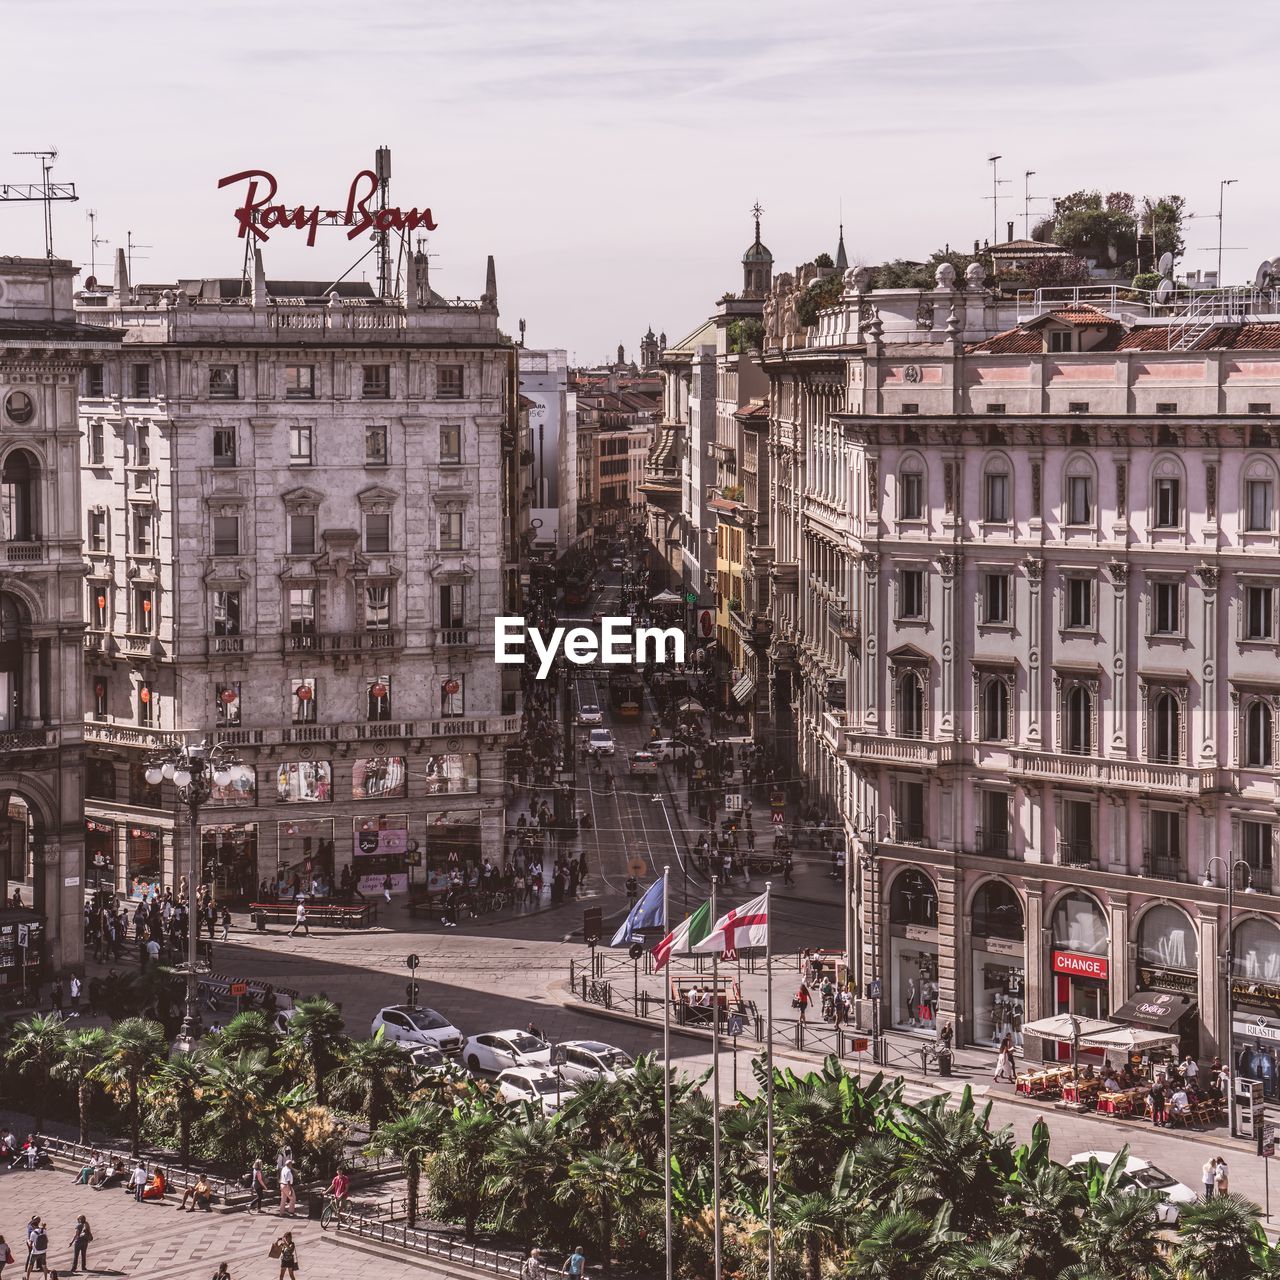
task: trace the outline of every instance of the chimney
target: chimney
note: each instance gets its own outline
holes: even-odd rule
[[[976,237],[973,243],[973,253],[975,256],[979,254],[980,249],[980,245],[979,241]]]
[[[255,248],[253,252],[253,275],[252,304],[255,309],[261,309],[267,305],[268,297],[262,254],[260,248]]]
[[[130,283],[129,279],[126,252],[124,248],[118,248],[116,255],[115,273],[113,290],[118,305],[122,305],[130,300]]]
[[[1010,219],[1007,223],[1007,241],[1012,242],[1014,238],[1014,221]]]

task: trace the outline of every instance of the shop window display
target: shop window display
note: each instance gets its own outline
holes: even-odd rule
[[[1022,904],[1015,891],[1003,881],[993,880],[982,885],[975,896],[971,909],[973,946],[971,999],[973,1035],[976,1042],[999,1045],[1008,1034],[1016,1048],[1021,1048],[1025,1001],[1024,931]]]

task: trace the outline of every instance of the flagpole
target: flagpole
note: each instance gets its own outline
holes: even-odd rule
[[[669,978],[664,975],[664,983],[669,989],[663,993],[663,1049],[664,1083],[663,1097],[664,1123],[664,1206],[666,1249],[666,1280],[673,1280],[673,1208],[671,1172],[672,1149],[671,1138],[670,1013],[671,1002],[669,987]],[[669,881],[670,867],[665,865],[663,880],[663,928],[669,928]]]
[[[721,1216],[720,1161],[720,1094],[719,1071],[720,1027],[720,992],[718,980],[719,946],[712,949],[713,996],[712,1000],[713,1046],[712,1078],[713,1084],[713,1204],[714,1226],[714,1280],[722,1280],[722,1239]],[[713,930],[718,919],[716,902],[717,892],[717,877],[713,875],[711,879],[710,916]]]
[[[773,1053],[773,1006],[771,924],[771,882],[766,882],[765,891],[766,941],[766,1062],[767,1072],[767,1120],[766,1149],[767,1171],[767,1239],[768,1257],[767,1272],[768,1280],[774,1280],[775,1263],[774,1210],[774,1078]]]

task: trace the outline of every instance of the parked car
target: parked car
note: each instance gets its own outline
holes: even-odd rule
[[[599,726],[603,724],[603,713],[598,705],[590,703],[584,703],[579,705],[578,716],[578,722],[583,725],[592,726]]]
[[[556,1048],[557,1055],[563,1049],[564,1061],[560,1069],[563,1079],[574,1084],[599,1078],[614,1081],[634,1071],[634,1062],[628,1054],[617,1048],[601,1042],[589,1040],[563,1041]]]
[[[619,556],[613,556],[611,563],[611,570],[620,571],[624,569],[625,565],[623,557]]]
[[[485,1070],[496,1073],[517,1067],[546,1067],[550,1064],[551,1051],[548,1043],[525,1031],[505,1030],[473,1036],[466,1041],[462,1052],[463,1060],[472,1071]]]
[[[1125,1191],[1143,1190],[1156,1192],[1160,1199],[1157,1212],[1160,1221],[1167,1225],[1177,1225],[1180,1205],[1197,1203],[1198,1196],[1195,1191],[1150,1162],[1130,1155],[1124,1167]],[[1083,1166],[1095,1159],[1104,1170],[1116,1160],[1116,1152],[1092,1150],[1072,1155],[1068,1162],[1069,1167]]]
[[[540,1108],[544,1115],[551,1115],[573,1095],[575,1089],[565,1080],[558,1080],[554,1072],[543,1069],[526,1067],[505,1070],[497,1078],[496,1083],[501,1097],[507,1101],[522,1101],[529,1102]]]
[[[660,738],[649,741],[644,750],[652,753],[661,761],[683,760],[690,750],[689,744],[678,739],[666,738]]]
[[[385,1007],[374,1018],[371,1027],[371,1037],[382,1029],[386,1039],[439,1049],[444,1054],[456,1055],[462,1049],[463,1034],[440,1014],[433,1009],[402,1004]]]
[[[632,754],[630,761],[630,771],[634,774],[656,774],[659,770],[659,761],[657,756],[648,750],[641,750]]]
[[[455,1079],[471,1079],[471,1072],[454,1057],[446,1055],[437,1048],[425,1046],[417,1046],[410,1048],[408,1042],[398,1042],[408,1049],[411,1062],[421,1075],[429,1077],[436,1076],[445,1076]]]
[[[616,746],[614,738],[610,730],[603,728],[593,728],[589,735],[588,748],[592,753],[611,756],[615,754]]]

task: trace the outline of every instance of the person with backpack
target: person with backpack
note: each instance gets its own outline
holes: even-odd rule
[[[87,1248],[93,1237],[91,1228],[84,1214],[78,1216],[71,1245],[73,1249],[73,1256],[71,1268],[72,1274],[78,1270],[88,1270],[87,1261]]]
[[[47,1274],[46,1260],[48,1245],[48,1238],[47,1231],[43,1223],[37,1218],[28,1234],[29,1254],[24,1272],[29,1275],[38,1270],[43,1275]]]
[[[562,1268],[562,1274],[567,1275],[572,1280],[584,1280],[586,1269],[585,1257],[581,1245],[577,1245],[566,1260]]]

